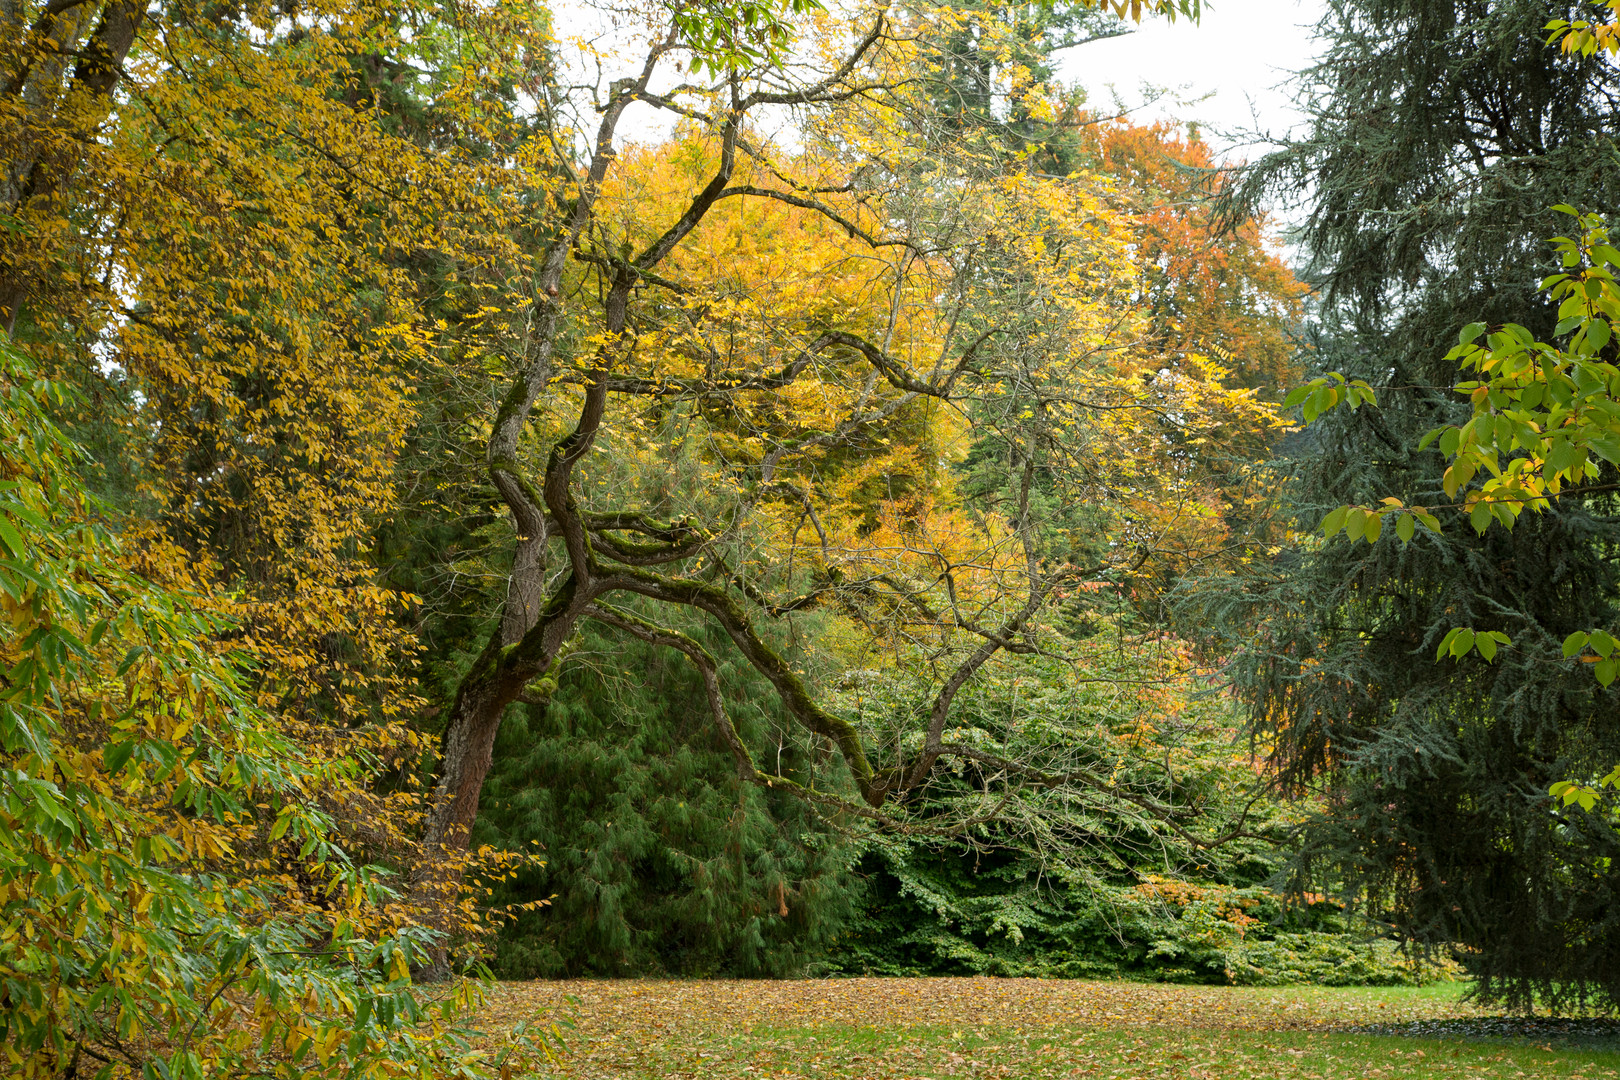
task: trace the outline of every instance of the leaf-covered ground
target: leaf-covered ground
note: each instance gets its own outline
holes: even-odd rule
[[[1423,989],[1229,988],[1016,979],[856,979],[829,981],[590,981],[500,984],[491,994],[485,1019],[492,1030],[541,1014],[570,1013],[576,1024],[560,1074],[585,1080],[593,1078],[873,1078],[879,1080],[1093,1077],[1111,1080],[1198,1080],[1204,1078],[1379,1080],[1408,1077],[1472,1080],[1553,1078],[1603,1080],[1620,1077],[1620,1047],[1573,1049],[1534,1039],[1497,1040],[1397,1037],[1345,1030],[1376,1024],[1381,1031],[1472,1030],[1487,1015],[1460,1003],[1455,985]]]

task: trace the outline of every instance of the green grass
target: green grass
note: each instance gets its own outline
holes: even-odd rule
[[[1577,1047],[1516,1041],[1371,1035],[1340,1030],[1349,1025],[1476,1020],[1485,1014],[1459,1002],[1467,987],[1448,983],[1422,988],[1244,988],[986,979],[863,979],[795,982],[607,981],[505,984],[492,1001],[491,1021],[557,1008],[568,997],[579,1025],[560,1073],[579,1078],[738,1080],[770,1078],[893,1080],[1096,1078],[1102,1080],[1485,1080],[1620,1080],[1620,1046]]]
[[[789,1077],[1022,1077],[1175,1078],[1219,1077],[1237,1080],[1368,1080],[1413,1076],[1429,1078],[1508,1078],[1555,1077],[1606,1080],[1620,1076],[1620,1052],[1547,1049],[1528,1046],[1301,1031],[1255,1032],[1189,1029],[1119,1030],[1073,1029],[1030,1032],[985,1027],[969,1030],[938,1028],[902,1029],[818,1027],[789,1029],[757,1029],[744,1036],[717,1031],[708,1037],[668,1041],[647,1050],[622,1076]]]

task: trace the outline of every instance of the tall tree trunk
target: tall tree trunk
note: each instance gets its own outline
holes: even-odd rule
[[[84,146],[111,106],[111,93],[121,77],[123,64],[134,43],[146,13],[144,0],[110,0],[94,30],[78,51],[79,60],[65,88],[60,85],[65,56],[70,54],[91,7],[60,0],[49,5],[27,33],[57,42],[53,49],[25,58],[16,70],[6,73],[0,100],[13,99],[22,105],[20,129],[13,127],[0,174],[0,213],[14,214],[33,202],[52,202],[58,190],[80,165]],[[13,334],[22,306],[38,282],[38,264],[26,259],[22,265],[0,266],[0,325]],[[13,14],[0,27],[9,33],[22,31]]]

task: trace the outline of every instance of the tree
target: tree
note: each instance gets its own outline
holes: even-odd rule
[[[1306,289],[1270,245],[1270,219],[1257,213],[1232,223],[1220,220],[1224,194],[1242,173],[1241,165],[1216,162],[1208,146],[1195,135],[1185,138],[1163,123],[1145,127],[1124,121],[1089,125],[1086,151],[1096,156],[1098,170],[1119,180],[1130,194],[1132,209],[1138,215],[1148,303],[1165,352],[1211,354],[1231,369],[1232,385],[1258,388],[1268,399],[1278,399],[1298,381],[1298,332]],[[1254,447],[1244,447],[1236,457],[1254,461]]]
[[[168,588],[194,588],[247,648],[243,677],[286,734],[340,762],[354,744],[394,763],[410,753],[409,597],[379,584],[370,537],[388,525],[416,378],[510,379],[480,438],[485,475],[512,522],[503,607],[452,695],[409,919],[462,916],[464,851],[504,709],[545,703],[584,618],[692,661],[740,781],[929,830],[958,831],[1022,785],[1118,787],[1059,746],[1005,752],[952,740],[952,700],[997,656],[1048,652],[1046,619],[1071,586],[1144,575],[1222,544],[1225,502],[1205,449],[1229,433],[1268,425],[1269,411],[1197,357],[1170,365],[1142,340],[1127,226],[1093,177],[1047,178],[942,127],[918,85],[916,49],[877,11],[854,40],[802,3],[652,7],[638,75],[608,86],[593,138],[567,114],[536,12],[520,6],[446,13],[330,3],[289,21],[278,8],[10,7],[3,96],[7,178],[0,311],[47,367],[121,405],[121,425],[86,424],[129,462],[121,529],[144,570]],[[923,733],[861,729],[826,706],[758,621],[819,606],[840,613],[861,651],[881,651],[934,685]],[[837,791],[759,767],[724,706],[716,659],[693,635],[653,616],[672,609],[712,619],[803,728],[838,750]],[[685,117],[677,156],[627,152],[617,131],[624,110],[639,101]],[[409,792],[372,797],[359,782],[325,807],[361,842],[372,818],[395,825]],[[968,760],[991,781],[970,799],[894,808],[928,787],[943,757]],[[787,152],[753,130],[757,114],[796,109],[806,143]],[[972,452],[997,463],[980,491],[961,490],[948,463]],[[1093,510],[1081,536],[1040,521],[1050,508],[1083,499]],[[657,93],[654,69],[677,56],[694,82]],[[800,65],[784,48],[793,20],[815,28]],[[1155,806],[1185,836],[1192,807]],[[820,261],[820,283],[789,261],[803,249]],[[465,398],[433,423],[465,424]],[[952,13],[912,11],[916,27]]]
[[[1353,404],[1375,389],[1378,409],[1333,410],[1303,436],[1293,452],[1299,522],[1306,531],[1337,507],[1398,499],[1402,544],[1304,546],[1275,580],[1255,582],[1236,623],[1253,633],[1235,665],[1259,732],[1274,741],[1277,776],[1292,787],[1320,784],[1332,807],[1312,827],[1303,861],[1350,891],[1364,891],[1370,908],[1423,946],[1466,945],[1481,996],[1521,1007],[1615,1001],[1613,888],[1594,868],[1613,856],[1617,837],[1604,822],[1555,816],[1546,793],[1551,781],[1612,761],[1617,747],[1601,717],[1613,703],[1561,657],[1567,636],[1610,620],[1615,587],[1604,557],[1616,534],[1606,493],[1563,499],[1513,530],[1417,529],[1407,508],[1420,507],[1443,527],[1460,474],[1415,449],[1424,431],[1467,424],[1473,408],[1448,394],[1457,369],[1447,349],[1464,323],[1519,324],[1529,338],[1551,339],[1560,316],[1538,296],[1540,238],[1551,232],[1553,199],[1609,210],[1616,194],[1594,162],[1609,152],[1616,85],[1607,65],[1544,48],[1540,30],[1556,12],[1532,3],[1504,5],[1376,3],[1342,7],[1323,23],[1332,48],[1306,80],[1316,124],[1311,138],[1262,162],[1255,183],[1311,181],[1316,201],[1304,232],[1322,294],[1315,364],[1341,376],[1312,388],[1308,416],[1354,389]],[[1457,627],[1514,648],[1441,668],[1428,658]],[[1356,514],[1357,531],[1376,539],[1383,516]]]
[[[270,668],[287,678],[274,692],[291,719],[316,723],[395,722],[414,706],[402,659],[413,650],[404,616],[410,598],[376,587],[366,545],[377,521],[393,509],[394,463],[414,416],[409,380],[435,332],[420,299],[430,285],[411,262],[416,253],[499,237],[502,213],[484,201],[501,168],[438,144],[406,124],[398,92],[388,103],[394,124],[370,110],[404,65],[421,63],[433,80],[414,79],[439,137],[489,135],[489,102],[526,62],[521,10],[473,20],[412,13],[439,28],[405,43],[400,13],[331,4],[317,33],[258,34],[275,17],[252,7],[206,20],[187,8],[143,8],[120,56],[125,97],[76,77],[52,82],[52,9],[41,8],[33,34],[9,35],[12,96],[6,101],[7,145],[19,150],[7,167],[31,177],[3,209],[13,220],[6,252],[7,316],[42,361],[95,394],[99,413],[115,416],[107,456],[127,459],[133,508],[154,542],[176,544],[192,564],[190,578],[242,591],[235,617]],[[476,39],[494,59],[485,70],[468,71],[454,55]],[[83,142],[86,109],[104,118],[105,139]],[[462,203],[454,234],[441,227],[441,206]]]
[[[580,641],[621,643],[614,648],[637,658],[671,700],[655,701],[634,687],[615,686],[614,671],[599,659],[569,660],[559,668],[549,705],[540,697],[504,722],[495,744],[475,836],[543,841],[551,858],[547,870],[520,879],[531,896],[557,891],[557,903],[513,925],[501,953],[516,970],[695,971],[720,969],[748,972],[805,962],[801,946],[842,902],[845,885],[791,868],[797,860],[728,863],[709,873],[710,836],[726,835],[729,850],[761,852],[771,845],[761,812],[813,840],[823,834],[780,796],[737,789],[713,755],[719,737],[693,730],[689,718],[708,709],[700,681],[672,678],[660,649],[625,641],[624,631],[586,627]],[[806,503],[757,507],[751,542],[791,567],[795,558],[815,577],[870,575],[885,538],[913,545],[971,534],[974,524],[948,516],[955,503],[976,513],[1000,513],[1019,503],[1018,449],[1001,436],[988,406],[965,427],[940,409],[913,402],[885,419],[881,437],[828,448],[796,482],[811,497]],[[1096,189],[1111,210],[1121,205],[1177,229],[1175,244],[1196,236],[1197,248],[1179,256],[1166,273],[1155,262],[1170,242],[1162,242],[1139,262],[1140,271],[1161,281],[1152,294],[1174,300],[1150,308],[1151,329],[1135,324],[1129,332],[1170,349],[1144,351],[1143,362],[1175,372],[1154,373],[1151,381],[1180,379],[1208,390],[1222,379],[1197,352],[1228,347],[1233,365],[1275,363],[1290,298],[1285,271],[1261,249],[1257,226],[1221,241],[1203,220],[1177,227],[1162,203],[1195,200],[1201,173],[1175,171],[1174,155],[1189,155],[1156,132],[1142,132],[1119,157],[1130,194],[1114,198],[1105,186]],[[715,340],[735,343],[805,319],[852,331],[883,317],[866,298],[868,284],[844,269],[867,257],[842,227],[828,225],[813,208],[750,200],[721,204],[668,260],[660,276],[685,283],[721,282],[682,304],[709,305],[704,339],[686,350],[715,352]],[[1105,565],[1120,529],[1119,504],[1100,487],[1121,474],[1101,459],[1110,451],[1132,446],[1140,486],[1179,470],[1227,483],[1263,450],[1270,431],[1257,413],[1245,413],[1225,428],[1204,427],[1202,443],[1180,443],[1175,425],[1147,419],[1146,408],[1118,424],[1091,422],[1084,441],[1071,438],[1072,462],[1046,461],[1035,474],[1026,515],[1042,549],[1071,562]],[[714,391],[697,411],[670,385],[661,405],[624,414],[617,423],[637,437],[606,431],[586,489],[620,501],[628,497],[698,506],[708,516],[726,512],[711,491],[732,481],[701,456],[681,449],[681,436],[704,431],[718,446],[705,455],[736,454],[737,440],[752,431],[780,439],[796,397],[780,396],[744,415]],[[825,673],[807,680],[841,715],[863,717],[826,686],[841,666],[864,670],[912,662],[919,625],[902,625],[872,597],[847,594],[826,600],[810,630],[789,623],[772,641],[791,665]],[[714,151],[696,125],[687,125],[666,145],[627,148],[615,166],[621,179],[604,192],[602,216],[616,222],[678,215]],[[1127,525],[1160,545],[1137,572],[1118,576],[1106,595],[1137,590],[1143,610],[1153,610],[1164,587],[1192,561],[1242,549],[1247,532],[1213,538],[1212,530],[1231,520],[1232,499],[1199,488],[1192,523]],[[973,177],[1023,169],[998,132],[988,144],[980,137],[995,124],[989,115],[945,124],[940,152]],[[490,519],[458,554],[453,579],[463,593],[502,581],[507,563],[497,545],[510,541],[512,529]],[[1057,858],[1046,829],[1067,827],[1025,818],[1015,803],[1003,816],[1020,824],[976,834],[961,843],[967,864],[977,863],[988,846],[1041,844],[1038,860]],[[739,738],[758,758],[778,759],[784,741],[793,757],[818,756],[784,714],[765,709],[766,722],[739,723]],[[1048,601],[1049,621],[1065,636],[1089,621],[1088,589],[1066,588]],[[683,913],[699,909],[732,912],[721,935],[692,924],[668,950],[655,949],[644,928],[688,924]],[[1013,297],[1020,287],[1013,258],[994,265],[987,258],[963,276],[984,274],[979,310],[987,313],[995,289]],[[689,614],[663,608],[669,628],[703,639],[721,669],[746,663]],[[966,793],[939,777],[908,800],[909,813],[944,813]],[[551,787],[564,762],[599,777],[592,800]],[[913,739],[902,712],[883,717],[886,729],[861,733],[868,746]],[[950,120],[952,99],[929,80],[915,124],[940,111]],[[1032,320],[1007,302],[982,317],[1025,334]],[[721,944],[758,920],[765,930],[763,952]],[[1158,507],[1170,515],[1189,505],[1159,498],[1157,491],[1129,505],[1143,521]],[[1094,121],[1053,115],[1042,137],[1057,142]],[[1247,315],[1233,307],[1245,288],[1263,297],[1279,291],[1276,304]],[[1060,649],[1075,664],[1070,677],[1103,678],[1080,660],[1076,641],[1064,636]],[[434,631],[437,642],[466,642],[474,622],[457,614],[455,630]],[[1095,497],[1076,491],[1075,475],[1088,472],[1099,478]],[[908,182],[930,183],[927,174],[889,179],[896,200]],[[845,794],[837,769],[822,770],[820,785]],[[1090,737],[1048,726],[1054,746]],[[918,62],[926,73],[939,61],[927,37]],[[917,667],[909,684],[922,696],[933,675]],[[1141,216],[1122,224],[1144,253]],[[1051,112],[1027,86],[1019,91],[1025,105]],[[758,698],[727,689],[728,710]],[[778,867],[792,900],[782,917],[779,898]],[[751,565],[756,587],[784,584]],[[667,321],[670,302],[660,311],[649,296],[641,310]],[[1199,253],[1207,249],[1217,266],[1200,278]],[[978,730],[982,749],[1009,745]],[[1015,215],[986,202],[984,211],[1010,222]],[[994,661],[975,679],[1006,677]],[[1155,677],[1182,678],[1181,659]],[[1120,649],[1132,648],[1142,627],[1134,623]],[[704,825],[700,807],[713,807],[722,819]],[[600,654],[603,646],[581,644],[574,656]],[[1156,461],[1140,448],[1145,440],[1164,452]],[[953,35],[964,15],[954,15],[941,24]],[[807,164],[790,158],[775,164],[783,172]],[[621,733],[613,744],[602,744],[598,730]],[[1052,327],[1051,341],[1060,340],[1073,324]],[[991,57],[999,46],[970,34]],[[640,617],[652,618],[661,609],[642,605]],[[1031,740],[1023,741],[1018,753],[1035,754]],[[1057,800],[1048,800],[1044,813],[1058,815]],[[1061,226],[1048,233],[1048,242],[1068,233]],[[1045,223],[1051,215],[1036,210],[1030,220]],[[795,546],[794,528],[812,547]],[[1100,369],[1084,377],[1100,387]],[[1000,86],[999,65],[986,78]],[[669,806],[684,807],[675,825]],[[616,823],[604,834],[599,817]],[[1082,169],[1078,156],[1064,172]],[[1132,784],[1154,785],[1133,773]],[[1210,832],[1226,832],[1225,817]],[[969,397],[957,408],[976,409]],[[588,701],[607,715],[590,714]]]
[[[393,505],[395,461],[414,412],[407,380],[439,330],[425,309],[421,251],[499,245],[508,215],[488,194],[508,168],[477,153],[509,117],[510,85],[535,61],[533,11],[518,7],[439,19],[434,12],[335,4],[312,10],[304,27],[261,5],[199,12],[188,6],[12,5],[2,11],[0,139],[8,183],[0,195],[0,306],[47,376],[84,391],[53,403],[73,435],[97,446],[103,460],[84,467],[110,497],[95,504],[122,546],[121,564],[161,593],[192,596],[187,634],[230,642],[231,686],[285,747],[296,746],[325,842],[315,863],[288,840],[242,848],[241,872],[261,875],[268,896],[331,887],[326,859],[415,863],[420,795],[400,783],[422,751],[405,719],[417,706],[409,671],[411,597],[378,585],[367,541]],[[393,897],[390,916],[442,951],[488,930],[469,890]],[[396,93],[405,66],[425,103]],[[444,204],[461,208],[450,228],[441,227]],[[476,852],[457,869],[479,876]],[[409,21],[433,25],[433,33],[410,33]],[[492,46],[466,64],[471,44]]]
[[[1097,109],[1080,89],[1055,82],[1055,53],[1125,31],[1125,24],[1103,13],[1037,5],[973,6],[942,20],[924,39],[922,57],[934,106],[957,138],[1009,166],[1055,175],[1083,172],[1105,175],[1116,186],[1115,206],[1134,217],[1135,246],[1150,339],[1168,370],[1184,366],[1189,379],[1258,389],[1267,400],[1278,400],[1297,372],[1294,338],[1304,289],[1268,244],[1266,219],[1248,207],[1238,221],[1222,221],[1223,196],[1237,172],[1229,163],[1216,163],[1195,135],[1184,142],[1168,124],[1143,127]],[[1216,462],[1221,452],[1210,445],[1198,449],[1201,465],[1223,501],[1228,551],[1275,545],[1279,540],[1256,461],[1266,457],[1281,429],[1253,426],[1222,433],[1227,458],[1224,476]],[[1141,590],[1140,606],[1151,621],[1164,618],[1163,600],[1197,555],[1177,567],[1161,564],[1160,582]],[[1050,514],[1050,525],[1072,534],[1090,532],[1079,520],[1062,524]],[[1188,553],[1213,551],[1206,533],[1188,546]],[[1083,519],[1088,511],[1077,505],[1068,512]],[[1212,376],[1211,357],[1225,370]]]
[[[14,1075],[476,1076],[492,1071],[489,1051],[470,1052],[459,1016],[477,1001],[470,985],[458,986],[441,1015],[412,993],[408,966],[436,942],[432,932],[399,923],[401,897],[380,869],[354,859],[334,807],[366,795],[367,780],[381,764],[361,746],[334,755],[297,745],[259,705],[239,674],[240,657],[218,643],[227,626],[194,597],[156,585],[131,571],[129,554],[97,520],[101,509],[80,480],[84,459],[45,414],[71,393],[44,378],[0,335],[0,438],[9,449],[0,473],[0,757],[0,1034]]]
[[[904,38],[879,15],[850,47],[828,25],[806,48],[822,72],[791,90],[776,87],[788,71],[734,69],[670,95],[651,90],[658,63],[693,46],[677,28],[651,33],[637,75],[614,83],[535,259],[539,287],[507,301],[509,391],[492,421],[486,461],[515,524],[510,583],[502,614],[450,703],[429,839],[451,848],[466,842],[506,706],[554,692],[557,659],[586,617],[685,653],[704,675],[715,721],[745,782],[795,788],[758,764],[732,728],[704,649],[608,599],[617,593],[704,613],[773,686],[798,724],[838,749],[858,801],[803,787],[800,794],[870,817],[923,787],[944,755],[980,759],[1011,781],[1106,782],[948,742],[953,697],[997,653],[1039,650],[1039,615],[1067,583],[1145,567],[1219,528],[1220,500],[1200,471],[1205,424],[1266,425],[1254,396],[1221,387],[1215,365],[1164,376],[1154,354],[1133,348],[1129,256],[1120,223],[1088,182],[1045,179],[952,145],[915,95]],[[827,707],[754,623],[816,605],[837,607],[937,681],[919,746],[880,761],[876,742]],[[862,474],[892,489],[902,471],[883,431],[901,417],[924,413],[991,433],[1018,478],[1002,498],[969,509],[944,485],[874,501],[849,486]],[[1102,506],[1120,540],[1089,568],[1039,546],[1044,535],[1030,512],[1037,478],[1059,477],[1058,495]],[[776,254],[767,283],[713,260],[727,246],[731,216],[772,218],[778,254],[796,230],[829,274],[808,297],[805,274]],[[676,162],[625,152],[617,145],[620,117],[636,101],[679,112],[690,125]],[[805,150],[785,153],[749,130],[750,114],[774,106],[798,110]],[[614,463],[662,457],[686,471],[645,473],[637,492]],[[844,287],[865,295],[853,308],[835,304]]]

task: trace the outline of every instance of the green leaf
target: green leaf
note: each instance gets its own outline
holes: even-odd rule
[[[9,521],[4,518],[0,518],[0,542],[3,542],[13,556],[20,558],[25,556],[27,548],[21,536]]]
[[[1569,635],[1563,643],[1563,657],[1570,658],[1576,656],[1585,646],[1590,638],[1586,632],[1577,631]]]
[[[1600,685],[1606,688],[1614,682],[1617,672],[1617,668],[1620,668],[1620,660],[1612,658],[1598,662],[1594,667],[1594,673]]]
[[[1476,636],[1475,644],[1482,657],[1488,662],[1494,661],[1499,645],[1489,633]]]
[[[1463,327],[1459,334],[1459,344],[1466,345],[1476,340],[1488,328],[1484,322],[1474,322]]]
[[[1305,401],[1303,408],[1303,416],[1307,422],[1311,422],[1328,410],[1336,402],[1337,392],[1331,388],[1326,386],[1316,387]]]
[[[1609,342],[1611,335],[1611,329],[1607,321],[1600,319],[1593,319],[1587,331],[1587,342],[1594,351],[1602,348]]]
[[[1444,636],[1437,649],[1436,656],[1437,661],[1443,658],[1450,650],[1451,644],[1461,631],[1460,628],[1453,628]]]
[[[1416,521],[1411,514],[1401,514],[1397,522],[1396,529],[1397,536],[1403,543],[1411,541],[1415,533]]]
[[[1598,455],[1613,464],[1620,464],[1620,440],[1612,437],[1606,437],[1592,440],[1589,445]]]
[[[1341,506],[1326,515],[1321,524],[1321,530],[1326,537],[1332,537],[1344,527],[1346,518],[1352,508],[1348,506]]]
[[[1609,658],[1614,652],[1617,645],[1616,639],[1604,630],[1597,630],[1590,634],[1589,643],[1591,647],[1600,657]]]
[[[1461,628],[1454,631],[1454,636],[1450,637],[1449,651],[1452,656],[1459,658],[1471,651],[1475,643],[1475,634],[1473,630],[1466,628]]]
[[[1546,454],[1546,465],[1556,473],[1564,472],[1577,462],[1579,450],[1566,438],[1554,437],[1550,451]]]
[[[132,756],[136,745],[135,740],[131,739],[109,745],[104,749],[104,768],[110,774],[116,774],[126,765]]]
[[[1376,513],[1369,513],[1364,535],[1369,544],[1376,543],[1381,534],[1383,526],[1383,516]]]

